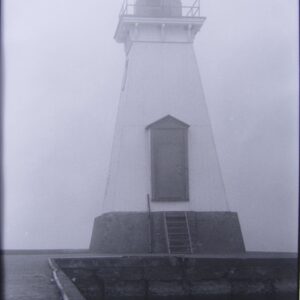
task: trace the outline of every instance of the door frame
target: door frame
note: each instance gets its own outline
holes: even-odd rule
[[[189,176],[188,153],[188,131],[189,125],[171,116],[167,116],[151,124],[146,128],[150,130],[150,147],[151,181],[151,201],[156,202],[160,202],[164,203],[169,202],[185,202],[189,201]],[[178,199],[170,197],[170,198],[166,197],[166,200],[158,199],[156,194],[157,190],[157,186],[155,178],[156,174],[155,169],[156,166],[154,162],[155,160],[155,156],[153,138],[153,133],[158,130],[163,130],[178,130],[182,131],[183,135],[183,140],[184,146],[183,144],[184,158],[183,156],[184,162],[184,176],[185,194],[182,198]]]

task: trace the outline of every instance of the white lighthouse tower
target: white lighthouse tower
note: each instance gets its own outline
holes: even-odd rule
[[[125,49],[126,61],[109,170],[107,186],[101,213],[95,220],[90,249],[103,253],[228,253],[245,251],[237,214],[229,211],[222,177],[211,126],[193,46],[194,38],[201,28],[205,20],[200,14],[200,1],[160,0],[138,0],[133,2],[125,1],[122,8],[115,36],[116,41],[123,44]]]

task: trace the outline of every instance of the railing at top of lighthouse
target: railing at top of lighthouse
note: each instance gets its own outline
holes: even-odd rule
[[[120,16],[131,16],[154,17],[183,17],[200,18],[200,0],[186,0],[176,1],[168,0],[153,1],[153,4],[149,5],[150,1],[146,1],[132,0],[124,0],[120,13]],[[178,5],[177,3],[181,3]]]

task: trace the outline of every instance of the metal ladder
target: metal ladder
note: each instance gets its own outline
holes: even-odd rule
[[[188,222],[187,213],[185,212],[164,212],[165,229],[168,251],[171,254],[192,254],[192,247],[190,231]]]

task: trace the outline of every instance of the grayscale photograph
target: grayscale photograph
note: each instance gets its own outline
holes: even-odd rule
[[[3,149],[3,198],[2,247],[4,300],[294,300],[298,299],[299,129],[299,6],[296,0],[89,0],[4,0],[2,5]]]

